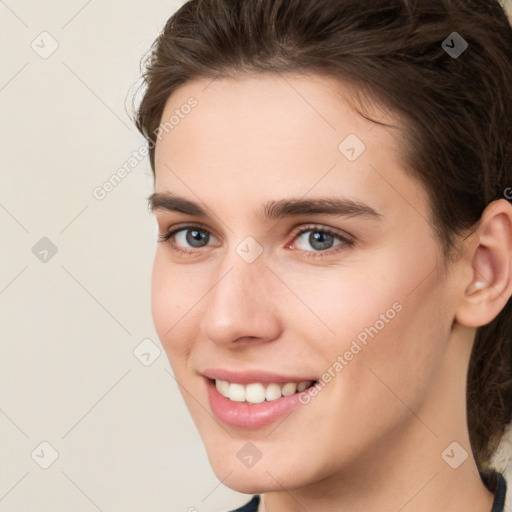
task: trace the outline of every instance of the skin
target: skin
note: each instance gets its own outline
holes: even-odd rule
[[[470,449],[465,410],[466,374],[476,327],[491,322],[511,295],[511,205],[502,199],[488,206],[477,229],[464,242],[459,259],[447,269],[429,219],[426,190],[401,165],[400,130],[375,125],[358,114],[346,100],[351,90],[340,82],[311,75],[284,76],[259,74],[219,80],[201,79],[183,85],[169,97],[162,118],[167,119],[193,95],[199,105],[157,143],[155,192],[170,192],[198,203],[210,213],[207,219],[155,208],[160,234],[181,223],[193,223],[211,235],[207,246],[198,248],[187,243],[184,230],[174,239],[175,246],[195,251],[193,255],[173,251],[172,240],[158,243],[153,267],[152,308],[154,323],[189,411],[202,438],[215,474],[227,486],[245,494],[264,493],[260,511],[400,511],[490,512],[493,496],[482,483]],[[403,308],[307,405],[301,405],[279,423],[253,430],[230,427],[213,418],[201,373],[206,368],[265,369],[279,373],[322,376],[365,327],[370,327],[397,301]],[[380,218],[304,214],[270,221],[256,215],[266,201],[308,197],[341,196],[363,202],[382,214]],[[311,232],[294,237],[299,228],[313,224],[313,233],[322,228],[353,236],[355,243],[351,247],[335,237],[322,258],[307,256],[320,250],[307,239]],[[356,134],[367,149],[351,163],[337,148],[348,134]],[[264,252],[252,263],[245,262],[234,249],[249,235],[257,240]],[[249,440],[261,451],[262,458],[250,469],[240,462],[236,454]],[[468,458],[455,470],[440,456],[453,441],[458,443],[454,456],[467,452]],[[386,110],[373,103],[371,114],[381,120]],[[384,122],[399,127],[401,121],[390,112]]]

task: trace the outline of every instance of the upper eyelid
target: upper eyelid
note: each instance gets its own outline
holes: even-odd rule
[[[310,231],[314,231],[327,232],[332,234],[336,236],[339,236],[343,238],[354,238],[353,236],[346,232],[338,228],[334,228],[320,224],[305,224],[293,229],[292,233],[296,236],[304,232]]]
[[[301,223],[291,229],[290,236],[294,239],[304,234],[304,232],[313,231],[326,232],[346,241],[355,241],[355,237],[346,231],[335,228],[318,223]],[[185,223],[181,224],[177,224],[164,231],[163,235],[173,232],[172,237],[175,237],[179,232],[196,229],[200,231],[204,231],[218,239],[217,235],[210,229],[194,223]]]

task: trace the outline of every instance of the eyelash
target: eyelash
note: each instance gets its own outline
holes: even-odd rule
[[[298,250],[307,254],[306,257],[313,259],[320,259],[326,256],[330,256],[338,253],[346,248],[351,248],[355,243],[354,239],[342,235],[330,229],[317,225],[308,225],[293,233],[293,241],[305,233],[311,231],[329,235],[339,239],[343,242],[331,249],[320,251],[310,251]],[[191,230],[195,230],[210,234],[210,232],[198,225],[181,225],[163,234],[159,234],[158,243],[165,243],[172,239],[178,232]],[[198,256],[199,249],[184,249],[171,242],[170,245],[172,250],[176,253],[191,256]],[[291,244],[286,243],[287,247]]]

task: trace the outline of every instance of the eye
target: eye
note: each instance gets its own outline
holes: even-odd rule
[[[190,228],[188,229],[183,229],[175,233],[175,240],[181,245],[190,244],[191,247],[195,248],[199,248],[203,247],[207,245],[210,238],[209,232],[202,230],[194,228]]]
[[[204,229],[199,226],[192,225],[184,226],[182,225],[168,231],[168,232],[159,235],[159,242],[165,242],[170,241],[170,243],[172,250],[178,253],[191,254],[198,253],[194,249],[199,249],[207,245],[211,238],[215,239],[210,233],[209,231]],[[191,249],[186,248],[188,243],[190,245]]]
[[[316,225],[309,225],[297,231],[293,234],[293,240],[297,240],[299,246],[298,250],[305,253],[306,257],[319,258],[329,255],[353,246],[356,242],[351,236],[335,232],[334,230]],[[216,240],[210,232],[197,225],[181,225],[175,227],[167,232],[159,235],[159,242],[169,242],[172,250],[177,253],[193,256],[202,253],[198,249],[206,247],[211,239]],[[293,248],[293,243],[288,243],[286,248]],[[313,250],[307,248],[308,244]],[[335,243],[337,239],[339,243]],[[309,233],[309,236],[304,236]]]
[[[305,254],[309,257],[322,257],[327,254],[335,253],[348,247],[354,246],[355,240],[347,235],[343,235],[332,230],[321,226],[314,225],[308,226],[295,233],[294,238],[297,242],[299,250],[313,254]],[[313,250],[308,249],[309,245]],[[288,247],[292,247],[290,244]],[[328,250],[335,249],[332,251]]]

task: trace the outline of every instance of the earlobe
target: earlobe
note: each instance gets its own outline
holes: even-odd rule
[[[465,262],[470,262],[472,279],[465,283],[465,287],[454,318],[461,324],[472,327],[478,327],[488,324],[500,313],[512,294],[512,205],[504,199],[500,199],[489,204],[483,213],[478,229],[473,233],[472,240],[468,242],[468,248],[472,247]]]

